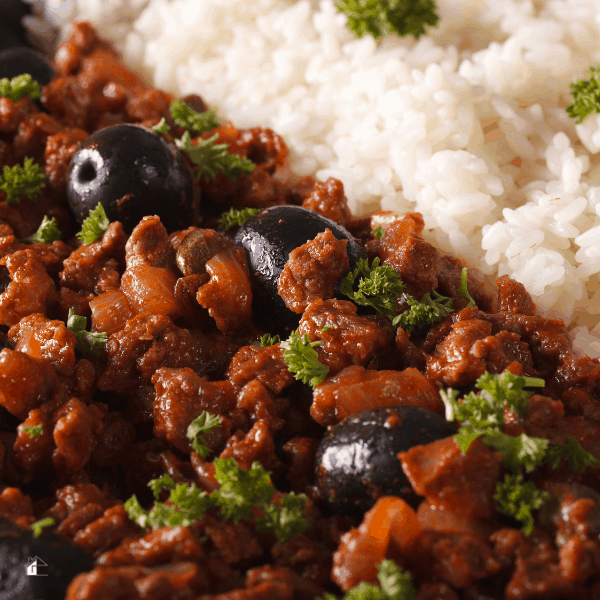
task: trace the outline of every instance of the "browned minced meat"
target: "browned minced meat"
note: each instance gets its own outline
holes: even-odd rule
[[[536,315],[536,307],[523,286],[504,275],[493,291],[468,270],[466,287],[476,306],[459,297],[453,314],[413,334],[392,326],[391,319],[336,295],[336,286],[349,266],[344,244],[325,231],[291,254],[281,279],[280,293],[300,318],[298,332],[314,343],[318,360],[329,369],[323,382],[311,389],[289,370],[282,343],[260,346],[266,332],[254,322],[252,287],[246,250],[234,245],[232,231],[212,231],[218,214],[230,208],[263,208],[286,203],[307,207],[348,227],[371,261],[377,257],[400,275],[408,294],[418,300],[433,291],[455,299],[466,263],[429,243],[421,214],[396,215],[386,210],[356,217],[350,213],[341,181],[298,178],[289,173],[288,150],[281,136],[266,128],[239,129],[227,122],[200,137],[216,135],[232,152],[256,162],[252,174],[195,181],[202,194],[201,215],[187,229],[168,234],[157,216],[147,215],[128,237],[119,223],[112,223],[100,239],[86,246],[79,242],[65,195],[68,164],[80,141],[97,128],[122,122],[153,126],[164,116],[177,137],[183,134],[169,116],[170,93],[155,90],[121,64],[111,45],[99,39],[90,24],[77,23],[55,58],[56,76],[42,91],[43,112],[29,99],[0,99],[0,166],[18,164],[27,155],[39,162],[48,180],[37,199],[8,203],[0,190],[0,344],[0,425],[0,473],[0,515],[24,529],[40,518],[53,517],[51,531],[93,557],[95,568],[76,577],[65,594],[68,600],[312,600],[328,591],[337,596],[363,582],[376,583],[377,564],[388,557],[411,573],[419,600],[595,600],[600,597],[600,466],[574,472],[565,458],[556,470],[544,465],[524,477],[555,498],[547,511],[534,512],[535,526],[531,536],[497,510],[496,485],[509,472],[500,455],[478,439],[464,454],[451,436],[411,447],[397,456],[421,503],[413,508],[397,496],[381,496],[362,517],[335,516],[315,487],[316,454],[326,429],[363,410],[388,405],[416,406],[445,414],[440,391],[452,386],[464,397],[485,371],[544,378],[545,386],[529,397],[522,415],[505,410],[504,433],[544,438],[556,446],[573,440],[600,459],[600,360],[574,354],[565,323]],[[218,487],[214,459],[232,459],[245,470],[257,462],[270,472],[278,503],[290,492],[306,495],[307,530],[284,542],[257,528],[258,509],[252,520],[226,521],[215,507],[187,527],[142,528],[131,519],[123,503],[134,494],[146,510],[156,502],[147,483],[164,475],[211,494]],[[66,324],[69,308],[87,318],[87,330],[108,335],[98,355],[84,353]],[[201,435],[208,452],[203,458],[193,450],[187,427],[204,411],[220,416],[221,426]],[[28,244],[44,215],[57,217],[63,241]],[[204,239],[203,251],[177,258],[177,250],[188,233]],[[208,108],[201,97],[186,100],[200,111]],[[380,225],[386,233],[380,241],[371,232]],[[407,307],[406,300],[397,299],[396,313]]]
[[[350,264],[346,250],[347,240],[337,240],[328,228],[324,232],[320,233],[312,240],[292,251],[278,280],[278,292],[289,309],[296,313],[303,313],[311,302],[316,299],[327,300],[333,297],[335,293],[335,284],[339,282]]]

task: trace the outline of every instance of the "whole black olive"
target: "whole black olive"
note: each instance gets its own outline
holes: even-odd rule
[[[346,418],[329,430],[323,438],[317,451],[315,473],[317,486],[322,500],[329,501],[334,511],[347,516],[360,516],[370,509],[378,498],[385,495],[399,496],[416,508],[421,499],[413,490],[401,467],[397,454],[419,444],[426,444],[453,435],[453,427],[439,414],[419,407],[407,406],[389,406],[367,410]]]
[[[126,232],[130,232],[144,216],[157,214],[169,232],[182,229],[192,225],[197,216],[199,208],[199,196],[194,185],[192,174],[178,149],[145,127],[131,124],[120,124],[101,129],[89,136],[80,146],[70,162],[67,178],[67,199],[75,218],[81,223],[96,206],[101,202],[110,220],[120,220]]]
[[[15,47],[0,52],[0,78],[10,78],[26,73],[31,75],[33,79],[43,86],[47,84],[55,76],[55,70],[43,54],[33,49],[25,47]]]
[[[23,17],[31,13],[31,5],[19,0],[2,0],[0,3],[0,50],[16,47],[28,45],[22,21]],[[1,75],[0,77],[5,77],[8,75]]]
[[[22,600],[26,599],[57,600],[64,598],[69,585],[77,574],[89,571],[94,567],[93,557],[66,539],[50,533],[43,533],[39,538],[35,538],[32,532],[20,528],[4,517],[0,517],[0,599],[5,600]]]
[[[348,239],[347,252],[351,270],[355,268],[359,259],[363,257],[363,250],[353,236],[341,225],[312,210],[293,205],[282,205],[269,208],[253,216],[241,226],[235,237],[235,244],[245,247],[249,254],[250,270],[253,280],[253,313],[260,323],[270,329],[275,322],[281,332],[293,329],[299,324],[300,316],[287,308],[282,298],[278,295],[277,282],[292,250],[315,238],[320,233],[329,228],[336,239]],[[336,289],[339,294],[339,285]]]

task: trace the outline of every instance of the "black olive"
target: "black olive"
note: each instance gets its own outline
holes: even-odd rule
[[[312,210],[292,205],[283,205],[269,208],[253,216],[241,226],[235,237],[235,244],[245,247],[249,254],[250,272],[254,275],[253,298],[253,312],[259,323],[269,328],[270,324],[275,322],[281,331],[294,329],[299,324],[300,316],[287,308],[282,298],[278,295],[277,282],[291,251],[313,239],[328,228],[338,240],[348,239],[347,250],[351,270],[356,268],[356,264],[363,255],[363,250],[353,236],[341,225]],[[339,294],[339,285],[335,289]]]
[[[370,509],[378,498],[385,495],[393,495],[401,497],[414,507],[418,506],[421,499],[413,490],[401,467],[397,454],[419,444],[426,444],[449,436],[454,432],[453,427],[441,415],[423,408],[410,406],[390,406],[367,410],[346,418],[329,430],[322,439],[316,455],[316,482],[321,498],[329,502],[332,510],[347,516],[360,516]]]
[[[0,3],[0,50],[16,47],[28,45],[22,21],[23,17],[31,13],[31,5],[19,0],[2,0]],[[1,75],[0,77],[6,77],[6,75]]]
[[[28,599],[51,600],[61,600],[65,597],[67,588],[74,577],[80,573],[90,571],[94,565],[94,558],[67,540],[50,533],[43,533],[39,538],[35,538],[32,532],[20,528],[4,517],[0,517],[0,599],[5,600],[21,600]]]
[[[163,138],[144,127],[131,124],[120,124],[98,130],[82,142],[70,162],[67,177],[67,199],[75,218],[81,223],[96,206],[101,202],[110,220],[120,220],[126,232],[130,232],[144,216],[157,214],[169,232],[186,228],[194,223],[199,209],[199,196],[194,185],[192,174],[179,150]]]
[[[41,86],[48,84],[55,74],[55,70],[43,54],[33,49],[24,47],[17,47],[0,52],[0,78],[11,78],[26,73],[30,74],[34,80],[38,82]]]

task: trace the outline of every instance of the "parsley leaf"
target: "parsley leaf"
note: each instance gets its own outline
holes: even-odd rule
[[[566,109],[568,116],[572,118],[577,118],[576,123],[582,123],[587,117],[593,113],[600,113],[600,67],[596,68],[590,67],[589,71],[590,75],[590,80],[580,80],[569,85],[573,98],[573,102]]]
[[[47,517],[34,522],[29,526],[33,531],[33,537],[38,538],[42,533],[44,528],[54,526],[56,521],[51,517]]]
[[[6,97],[16,102],[28,94],[31,99],[36,99],[40,97],[41,93],[41,88],[39,83],[33,79],[30,74],[22,74],[11,78],[13,79],[4,78],[0,79],[0,97]]]
[[[380,260],[377,256],[369,267],[367,259],[360,259],[355,270],[345,276],[340,285],[340,291],[357,304],[364,306],[370,306],[385,316],[392,318],[395,310],[397,297],[402,294],[404,286],[398,274],[390,265],[380,265]],[[358,290],[354,291],[353,286],[359,275]]]
[[[284,359],[290,372],[294,373],[294,377],[304,383],[314,387],[324,381],[329,370],[328,366],[321,363],[318,358],[318,354],[314,347],[321,345],[321,341],[310,342],[308,334],[306,334],[301,338],[297,331],[293,331],[287,341],[281,343],[281,347],[284,348]]]
[[[43,434],[43,427],[42,423],[37,425],[28,427],[24,427],[24,431],[28,433],[30,437],[30,439],[36,439],[36,437],[41,437]]]
[[[213,429],[221,426],[222,420],[219,416],[203,411],[200,415],[191,422],[187,429],[187,437],[191,444],[193,450],[204,459],[211,453],[211,449],[205,445],[205,440],[200,434],[209,432]]]
[[[339,328],[339,327],[338,323],[334,322],[332,324],[324,326],[320,331],[323,332],[325,332],[330,330]]]
[[[548,439],[542,438],[531,437],[523,433],[518,436],[511,436],[500,431],[496,431],[492,430],[484,434],[483,440],[486,445],[502,454],[504,465],[509,468],[515,473],[519,472],[522,465],[527,473],[534,471],[544,460],[549,443]]]
[[[250,470],[240,468],[234,458],[227,459],[216,459],[213,463],[215,470],[215,477],[221,485],[220,489],[214,491],[211,496],[220,509],[224,520],[233,519],[236,523],[243,519],[251,520],[253,516],[252,507],[264,507],[269,504],[273,496],[275,489],[271,483],[269,474],[257,461],[253,462]]]
[[[170,489],[169,504],[156,502],[150,511],[145,510],[134,495],[124,503],[124,507],[128,514],[129,518],[142,527],[149,527],[156,529],[164,526],[175,527],[180,526],[185,527],[202,518],[211,505],[210,496],[205,492],[200,490],[193,484],[176,484],[169,475],[165,475],[159,479],[150,481],[148,485],[153,490],[154,496],[158,499],[162,486]]]
[[[462,296],[467,298],[469,301],[465,308],[477,306],[475,302],[468,292],[467,281],[467,272],[468,272],[467,268],[463,268],[461,272],[461,284],[457,296],[458,297]]]
[[[23,167],[16,165],[12,167],[5,165],[3,169],[3,173],[0,177],[0,189],[7,193],[6,201],[9,203],[15,202],[19,203],[21,195],[33,200],[35,200],[42,189],[45,185],[46,177],[41,166],[34,162],[32,158],[25,157]]]
[[[157,135],[164,135],[168,134],[170,130],[170,126],[166,123],[166,121],[164,117],[162,117],[160,121],[154,126],[151,128],[152,132],[156,134]]]
[[[228,177],[235,178],[244,173],[251,173],[256,165],[246,157],[241,157],[227,152],[228,144],[225,143],[219,144],[214,143],[219,137],[217,133],[207,139],[198,138],[196,146],[192,141],[189,131],[185,131],[181,139],[175,140],[176,145],[183,151],[187,153],[194,164],[198,165],[197,178],[213,179],[217,173],[222,172]]]
[[[254,215],[259,213],[260,209],[250,207],[239,210],[232,208],[228,211],[221,214],[218,221],[219,229],[226,230],[235,226],[241,226]]]
[[[90,354],[93,356],[99,356],[107,339],[107,334],[102,332],[90,332],[86,331],[87,321],[86,317],[77,315],[70,307],[66,327],[76,336],[76,349],[85,354]]]
[[[254,344],[262,347],[266,347],[277,344],[281,342],[279,335],[270,336],[272,335],[268,334],[269,333],[262,335],[259,341]]]
[[[220,125],[220,121],[216,116],[216,109],[212,109],[201,113],[194,110],[183,102],[176,100],[170,104],[170,113],[175,124],[188,130],[200,133],[212,130]]]
[[[506,369],[502,374],[491,374],[487,371],[477,380],[476,385],[480,393],[471,392],[463,397],[462,402],[457,401],[459,395],[455,390],[440,391],[441,398],[445,405],[447,420],[457,420],[461,422],[461,428],[455,438],[463,453],[467,451],[473,440],[486,433],[490,433],[489,429],[499,431],[504,424],[504,404],[513,412],[520,414],[524,412],[529,397],[533,392],[525,391],[524,387],[543,387],[546,383],[541,379],[515,375]]]
[[[400,36],[412,35],[417,39],[426,32],[426,26],[437,26],[439,18],[434,0],[339,0],[337,4],[338,11],[348,15],[347,27],[359,37],[367,33],[378,39],[390,33],[395,33]]]
[[[276,502],[264,507],[264,516],[257,519],[256,524],[256,530],[263,533],[274,533],[280,541],[287,542],[297,533],[303,533],[308,528],[308,523],[302,514],[306,504],[306,497],[304,494],[298,495],[291,491],[287,496],[283,497]]]
[[[367,582],[363,582],[346,592],[341,600],[416,600],[417,596],[416,590],[412,582],[412,576],[393,561],[386,559],[381,562],[378,568],[378,573],[377,578],[381,587],[375,586]],[[316,600],[337,600],[333,594],[325,593],[323,597]]]
[[[594,456],[582,448],[580,444],[570,437],[564,445],[553,445],[549,446],[546,455],[546,461],[552,469],[556,469],[560,468],[562,462],[562,458],[566,457],[570,469],[574,472],[583,472],[587,466],[592,467],[598,465],[600,461]]]
[[[50,220],[46,214],[35,233],[25,240],[22,240],[27,243],[51,243],[57,240],[59,240],[62,234],[57,225],[56,218],[52,217]]]
[[[453,299],[448,297],[443,296],[434,291],[430,293],[426,293],[420,302],[416,300],[411,296],[406,294],[406,300],[411,308],[398,315],[392,321],[392,325],[400,327],[408,332],[413,332],[419,329],[433,325],[454,312],[453,306]],[[434,295],[433,299],[430,294]]]
[[[110,224],[102,204],[99,202],[96,208],[90,211],[88,217],[83,221],[81,231],[75,235],[81,240],[84,245],[89,245],[101,237],[108,228]]]
[[[379,226],[371,231],[371,234],[375,236],[378,240],[381,240],[385,236],[385,232],[380,224]]]
[[[539,490],[532,481],[524,482],[523,474],[519,474],[515,475],[506,475],[503,482],[498,482],[496,488],[496,493],[493,498],[498,502],[497,510],[501,513],[514,518],[524,524],[522,530],[525,535],[530,535],[533,530],[534,522],[532,511],[539,509],[552,498],[550,492]]]

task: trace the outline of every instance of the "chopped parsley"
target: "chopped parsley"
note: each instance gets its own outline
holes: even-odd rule
[[[387,559],[382,561],[378,567],[378,573],[377,578],[381,587],[375,586],[367,582],[363,582],[346,592],[341,600],[416,600],[417,596],[416,590],[412,582],[412,577],[410,573],[406,572],[392,560]],[[336,596],[330,593],[325,593],[324,596],[316,600],[336,600]]]
[[[216,109],[212,109],[201,113],[194,110],[183,102],[176,100],[170,104],[170,113],[175,124],[188,130],[200,133],[212,130],[220,125],[220,121],[216,116]]]
[[[203,411],[200,415],[191,422],[187,430],[187,437],[191,444],[193,450],[204,459],[210,454],[211,450],[205,444],[205,440],[201,434],[204,433],[208,433],[214,429],[220,427],[222,423],[220,416]]]
[[[50,517],[46,517],[35,522],[30,525],[30,526],[33,531],[33,536],[37,538],[42,534],[44,528],[54,526],[55,522],[54,518]]]
[[[321,341],[310,342],[308,335],[307,333],[301,338],[297,331],[293,331],[288,339],[280,344],[284,349],[284,359],[290,372],[294,373],[294,377],[304,383],[314,387],[324,381],[330,368],[319,361],[318,354],[314,347],[321,345]]]
[[[86,317],[77,315],[70,307],[67,322],[67,328],[76,336],[76,349],[83,354],[88,354],[94,356],[99,356],[107,339],[107,334],[102,332],[92,332],[86,331],[87,321]]]
[[[556,470],[561,467],[563,457],[566,457],[569,468],[574,472],[583,472],[586,467],[593,467],[600,463],[593,455],[583,449],[580,444],[570,437],[564,445],[550,445],[547,450],[545,461],[551,468]]]
[[[13,79],[4,78],[0,79],[0,97],[5,97],[15,102],[16,102],[28,95],[32,99],[38,99],[41,94],[41,88],[39,83],[33,79],[30,74],[22,74],[11,78]]]
[[[324,332],[325,332],[330,330],[339,328],[339,326],[338,324],[334,322],[334,323],[325,326],[319,331]]]
[[[370,33],[376,40],[391,33],[401,36],[412,35],[417,39],[426,32],[426,26],[437,26],[439,18],[434,0],[337,0],[337,9],[348,17],[347,26],[358,38]]]
[[[522,473],[514,475],[506,474],[504,480],[505,481],[497,483],[496,492],[494,499],[498,502],[497,511],[511,517],[523,523],[522,531],[527,536],[532,533],[534,526],[534,519],[531,511],[539,509],[552,498],[550,492],[539,490],[532,481],[525,482]]]
[[[478,393],[472,392],[463,397],[462,402],[458,401],[459,393],[454,390],[440,391],[441,397],[446,407],[446,420],[457,420],[462,423],[459,432],[454,436],[463,453],[466,453],[472,442],[479,437],[493,430],[499,431],[504,424],[504,405],[513,412],[520,414],[524,412],[528,397],[534,393],[524,390],[525,387],[544,387],[544,380],[537,378],[518,376],[507,370],[500,374],[491,374],[486,371],[476,382],[476,387],[482,392]]]
[[[3,169],[3,173],[0,177],[0,189],[7,193],[6,201],[9,203],[15,202],[19,203],[21,195],[34,201],[46,183],[46,176],[42,168],[30,158],[26,156],[23,166],[17,165],[13,167],[5,165]]]
[[[218,144],[213,143],[219,138],[217,133],[207,139],[198,139],[196,145],[194,145],[189,131],[185,131],[181,139],[175,140],[176,145],[183,151],[187,153],[194,164],[198,165],[197,177],[209,180],[214,178],[217,173],[221,172],[231,178],[235,178],[244,173],[249,173],[253,171],[255,164],[247,158],[227,153],[228,144],[224,143]]]
[[[383,229],[381,225],[371,231],[371,234],[375,236],[378,240],[382,240],[385,235],[385,231]]]
[[[28,427],[24,427],[24,431],[29,434],[30,439],[36,439],[36,437],[41,437],[43,434],[43,427],[42,423],[37,425]]]
[[[392,324],[400,327],[408,332],[413,332],[422,328],[428,327],[440,321],[454,312],[453,306],[455,299],[443,296],[434,291],[424,295],[421,301],[417,301],[411,296],[406,294],[406,300],[410,307],[410,309],[394,317]],[[467,269],[463,268],[461,274],[461,285],[457,297],[463,296],[468,298],[469,302],[466,307],[475,306],[475,303],[469,294],[467,288]]]
[[[287,541],[297,533],[305,531],[308,524],[302,513],[306,504],[306,496],[291,493],[284,497],[274,501],[275,488],[270,480],[270,474],[258,462],[254,462],[249,470],[240,468],[234,458],[214,460],[215,478],[221,487],[210,494],[200,490],[193,484],[176,484],[169,475],[164,475],[159,479],[150,481],[148,485],[152,490],[156,501],[150,511],[145,510],[134,495],[125,502],[124,506],[130,518],[142,527],[150,527],[154,529],[165,526],[189,526],[196,520],[202,519],[208,509],[218,506],[223,520],[252,520],[254,516],[253,509],[262,509],[265,515],[256,519],[256,527],[258,531],[275,534],[280,541]],[[167,488],[170,494],[167,503],[158,502],[163,488]]]
[[[108,228],[110,224],[110,222],[105,212],[103,205],[99,202],[96,208],[90,211],[88,217],[83,221],[81,231],[76,234],[84,245],[88,245],[100,238]]]
[[[152,132],[156,134],[157,135],[164,135],[168,134],[170,130],[170,126],[167,123],[164,117],[162,117],[160,121],[154,126],[151,128]]]
[[[498,504],[498,511],[523,523],[522,531],[528,536],[534,528],[532,512],[542,507],[552,496],[547,492],[538,490],[533,482],[524,480],[522,470],[529,474],[543,464],[547,464],[553,469],[560,468],[564,456],[573,472],[600,463],[595,457],[583,449],[575,440],[571,439],[564,445],[551,445],[547,439],[534,437],[523,434],[511,436],[503,432],[505,406],[513,413],[524,414],[531,393],[524,387],[545,387],[544,379],[518,376],[506,371],[499,375],[486,372],[476,381],[476,386],[481,390],[478,394],[471,392],[458,401],[459,393],[451,389],[440,392],[446,408],[446,419],[461,421],[460,429],[454,437],[463,453],[467,452],[472,442],[479,438],[488,446],[502,455],[504,466],[512,471],[512,475],[506,475],[504,482],[497,482],[495,499]]]
[[[260,339],[255,345],[262,347],[266,347],[271,346],[277,344],[281,342],[279,334],[272,336],[268,333],[263,335]]]
[[[589,67],[590,78],[587,80],[580,80],[569,85],[573,98],[573,102],[566,109],[568,116],[572,118],[576,118],[576,123],[582,123],[587,117],[593,113],[600,113],[600,68]]]
[[[340,291],[358,305],[370,306],[381,314],[393,318],[397,299],[402,294],[404,286],[398,274],[390,265],[380,265],[380,260],[377,256],[369,267],[367,259],[360,259],[355,270],[345,276],[340,285]],[[354,291],[353,286],[359,275],[361,276],[358,282],[358,289]]]
[[[50,219],[45,215],[40,225],[34,234],[25,240],[22,240],[27,243],[51,243],[60,239],[62,234],[57,225],[55,216]]]
[[[219,229],[226,230],[235,226],[241,226],[253,216],[259,213],[261,209],[255,208],[248,208],[250,207],[239,210],[232,208],[228,211],[221,214],[218,221]]]

